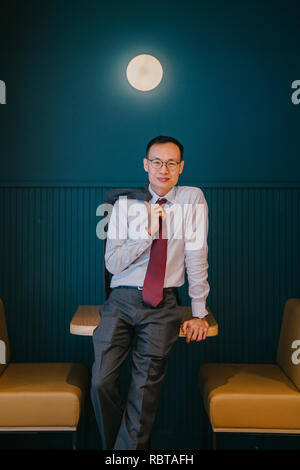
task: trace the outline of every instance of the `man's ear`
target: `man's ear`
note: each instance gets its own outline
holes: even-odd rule
[[[184,160],[182,160],[180,164],[180,169],[179,174],[181,174],[183,170],[184,164]]]
[[[143,162],[144,166],[144,169],[147,173],[148,171],[148,162],[147,158],[144,158]]]

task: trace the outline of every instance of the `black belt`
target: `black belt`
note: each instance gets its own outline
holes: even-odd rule
[[[133,286],[122,285],[114,287],[111,289],[122,288],[131,288],[139,290],[141,290],[144,288],[141,286]],[[167,287],[169,288],[163,288],[163,291],[165,292],[172,291],[173,291],[177,288],[171,287]]]

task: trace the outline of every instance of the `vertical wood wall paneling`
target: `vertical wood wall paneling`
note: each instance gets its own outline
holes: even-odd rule
[[[208,302],[219,323],[219,336],[202,343],[188,344],[182,339],[178,340],[170,356],[167,378],[163,386],[154,434],[166,444],[177,436],[180,443],[184,440],[197,446],[197,437],[201,431],[199,427],[200,399],[197,383],[197,371],[202,362],[218,361],[229,362],[273,362],[275,355],[284,303],[287,297],[300,297],[300,257],[299,250],[300,188],[268,187],[220,187],[203,187],[209,208],[209,280],[211,289]],[[96,237],[96,226],[100,219],[96,214],[96,209],[103,201],[104,194],[108,187],[42,187],[0,187],[1,228],[0,235],[1,265],[0,274],[0,294],[6,306],[13,361],[81,361],[91,366],[93,359],[92,338],[69,335],[69,322],[79,304],[100,304],[104,302],[103,270],[103,242]],[[190,304],[186,285],[180,289],[183,304]]]

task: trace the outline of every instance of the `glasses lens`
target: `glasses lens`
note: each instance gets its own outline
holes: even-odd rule
[[[152,167],[156,169],[161,168],[162,164],[163,163],[159,160],[153,160],[151,161]]]
[[[167,165],[169,170],[175,170],[177,167],[177,163],[175,162],[170,161]]]

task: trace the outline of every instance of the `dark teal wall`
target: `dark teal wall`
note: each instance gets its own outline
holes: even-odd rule
[[[7,85],[7,105],[1,108],[1,150],[3,162],[1,169],[1,180],[125,181],[141,181],[144,175],[140,160],[148,140],[158,134],[174,135],[183,141],[186,149],[186,164],[182,181],[279,181],[299,180],[298,135],[300,107],[291,103],[291,82],[300,78],[299,48],[300,36],[299,24],[300,18],[297,2],[239,0],[176,1],[126,2],[122,1],[106,2],[99,0],[12,0],[1,2],[1,54],[0,77]],[[151,53],[160,60],[164,69],[164,79],[155,91],[144,93],[133,89],[126,80],[125,71],[130,58],[141,53]]]
[[[157,134],[169,134],[181,139],[185,147],[185,166],[180,183],[202,187],[209,205],[209,280],[211,287],[208,303],[219,322],[220,335],[201,344],[188,344],[179,339],[171,355],[168,375],[164,384],[153,439],[155,448],[200,448],[202,418],[197,380],[198,366],[205,361],[252,362],[274,362],[284,301],[289,297],[300,297],[300,192],[299,135],[300,107],[291,102],[291,82],[300,78],[299,47],[299,8],[296,3],[245,1],[153,2],[143,5],[139,2],[65,1],[1,1],[0,32],[0,77],[7,85],[7,104],[0,107],[0,150],[1,162],[0,185],[0,296],[6,305],[13,361],[82,361],[91,366],[93,358],[91,338],[69,335],[69,322],[79,304],[100,304],[104,301],[102,243],[96,238],[96,207],[103,202],[104,192],[111,186],[144,184],[145,176],[141,163],[147,141]],[[138,53],[149,53],[158,57],[164,68],[164,79],[155,91],[142,93],[131,88],[125,77],[127,62]],[[90,413],[89,448],[99,448],[94,419]],[[186,285],[181,290],[182,302],[189,303]]]

